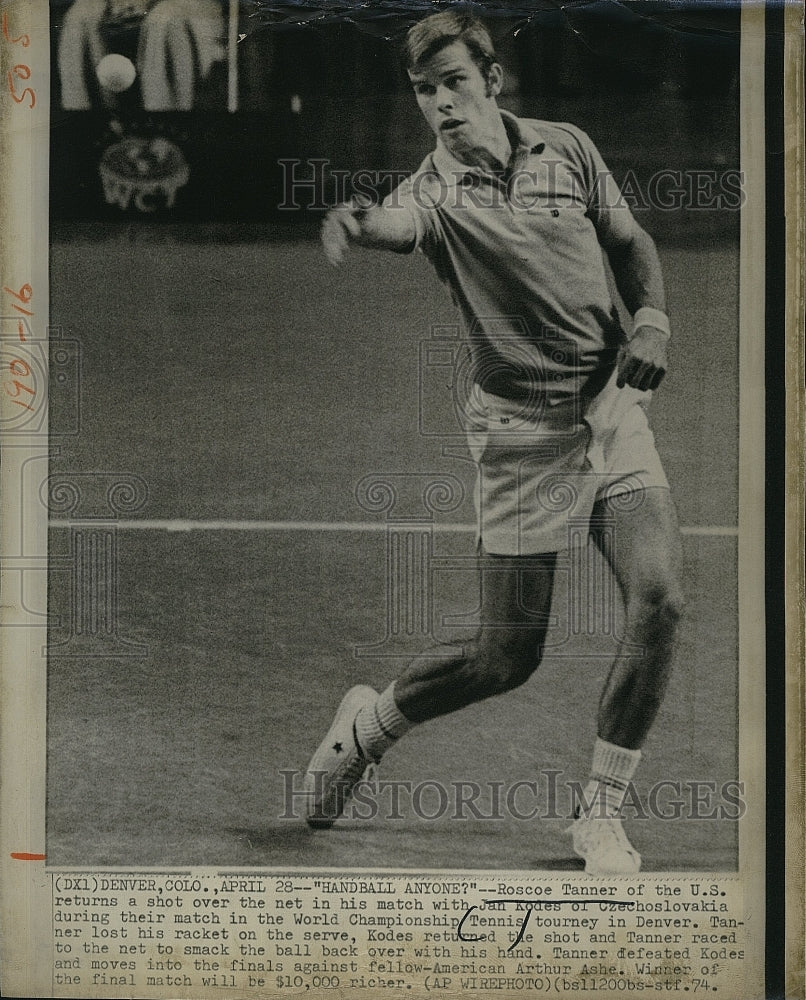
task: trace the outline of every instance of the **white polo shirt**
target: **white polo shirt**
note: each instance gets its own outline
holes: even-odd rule
[[[614,180],[589,137],[573,125],[522,119],[501,111],[513,151],[506,173],[498,176],[458,162],[440,142],[416,171],[385,199],[386,207],[406,206],[414,218],[417,236],[411,248],[423,252],[449,289],[464,318],[471,351],[474,381],[487,391],[506,398],[534,403],[550,422],[566,423],[570,407],[601,389],[613,369],[617,350],[625,337],[608,285],[601,247],[628,239],[636,224]]]

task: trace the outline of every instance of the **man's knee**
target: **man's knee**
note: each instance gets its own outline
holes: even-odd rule
[[[476,681],[484,697],[502,694],[519,687],[532,675],[539,665],[542,655],[542,641],[528,630],[522,633],[505,631],[495,634],[497,630],[489,630],[483,634],[471,661]]]
[[[650,633],[651,638],[672,638],[676,635],[685,606],[685,599],[679,581],[671,574],[659,574],[642,580],[628,604],[628,615]]]

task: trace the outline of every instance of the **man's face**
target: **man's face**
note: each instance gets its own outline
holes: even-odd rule
[[[500,115],[495,98],[500,91],[503,75],[500,65],[494,63],[486,80],[463,42],[454,42],[440,50],[427,61],[409,73],[419,106],[428,124],[450,152],[462,162],[467,162],[467,155],[473,150],[487,147],[500,125]]]

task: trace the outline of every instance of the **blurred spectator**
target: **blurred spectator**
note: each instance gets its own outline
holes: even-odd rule
[[[64,17],[58,49],[63,108],[70,110],[89,110],[98,91],[102,101],[108,108],[116,105],[115,95],[98,86],[93,70],[107,53],[123,51],[134,42],[131,54],[137,68],[143,107],[148,111],[191,110],[198,84],[207,78],[215,61],[225,58],[224,40],[225,24],[221,0],[74,0]]]

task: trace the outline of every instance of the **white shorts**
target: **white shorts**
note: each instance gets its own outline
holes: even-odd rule
[[[550,422],[541,414],[529,413],[523,404],[487,393],[476,385],[464,413],[469,447],[478,468],[475,496],[480,539],[487,553],[506,555],[528,555],[566,550],[583,531],[585,538],[595,502],[618,497],[627,505],[647,488],[669,488],[646,416],[645,406],[652,394],[628,388],[617,389],[615,371],[609,383],[577,419]]]

